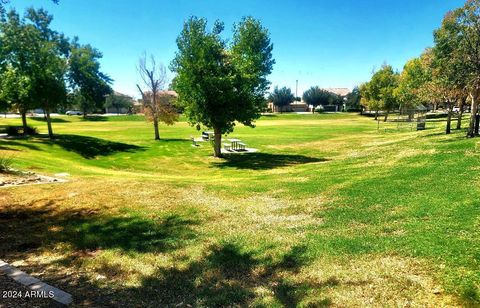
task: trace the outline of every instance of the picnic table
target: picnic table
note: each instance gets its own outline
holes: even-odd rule
[[[238,150],[240,148],[240,144],[242,144],[240,139],[236,139],[234,138],[232,139],[227,139],[231,144],[232,149],[234,150]]]

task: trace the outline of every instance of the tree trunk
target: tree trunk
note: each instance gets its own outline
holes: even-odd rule
[[[389,110],[387,110],[384,118],[384,122],[386,122],[388,118],[389,114]]]
[[[460,100],[459,105],[459,113],[457,121],[456,129],[459,130],[461,129],[463,115],[463,111],[466,99],[467,98],[464,98]]]
[[[378,110],[376,110],[375,113],[375,120],[379,119],[378,118]]]
[[[446,134],[450,134],[451,132],[451,127],[452,111],[452,104],[449,104],[448,107],[448,112],[446,128]]]
[[[478,94],[478,90],[476,89],[470,93],[471,102],[471,114],[468,132],[466,137],[474,137],[475,135],[476,113],[477,115],[478,104],[477,100]]]
[[[216,127],[214,127],[214,157],[220,158],[221,156],[222,158],[221,147],[221,139],[222,135],[221,134],[221,130]]]
[[[155,140],[160,140],[159,127],[158,128],[159,123],[158,125],[158,120],[154,115],[153,123],[154,121],[154,128],[155,136]]]
[[[47,124],[48,130],[48,134],[50,139],[54,139],[54,136],[51,121],[50,112],[48,108],[46,108],[45,111]]]
[[[26,110],[21,110],[22,123],[23,129],[23,135],[26,136],[27,134],[27,125]]]

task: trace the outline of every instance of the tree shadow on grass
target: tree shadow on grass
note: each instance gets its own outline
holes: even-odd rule
[[[142,284],[139,290],[154,302],[167,306],[174,306],[179,304],[195,306],[216,307],[222,307],[229,306],[234,307],[251,306],[256,296],[257,289],[271,290],[276,300],[286,307],[297,307],[307,295],[312,288],[323,288],[330,285],[314,285],[307,283],[301,284],[290,282],[283,277],[282,273],[295,274],[303,266],[309,263],[303,255],[306,249],[302,246],[298,246],[289,251],[278,261],[273,261],[269,258],[264,259],[256,257],[253,252],[246,251],[237,245],[230,243],[214,244],[199,260],[191,262],[188,266],[181,269],[173,268],[163,268],[153,275],[143,279]],[[311,304],[316,307],[328,306],[331,302],[329,299],[323,298]],[[124,290],[128,292],[133,290]]]
[[[50,119],[52,123],[70,123],[71,121],[66,120],[62,118],[52,117]],[[43,122],[47,122],[46,118],[42,117],[33,117],[29,119],[31,119],[37,121]]]
[[[291,166],[303,164],[323,162],[328,161],[327,159],[323,158],[310,157],[302,155],[282,154],[258,153],[247,153],[243,154],[226,154],[222,162],[217,162],[212,164],[213,166],[221,168],[233,168],[242,169],[261,170],[265,170],[288,166]]]
[[[40,207],[36,201],[36,204],[7,206],[0,208],[0,259],[4,254],[20,253],[42,247],[46,248],[57,243],[69,243],[76,251],[92,251],[111,248],[120,249],[125,252],[165,252],[178,249],[197,236],[192,227],[200,223],[193,218],[187,218],[177,214],[171,214],[156,219],[134,216],[116,216],[112,217],[100,215],[94,210],[80,209],[65,211],[58,210],[55,200],[43,200]]]
[[[91,116],[81,117],[82,121],[100,122],[104,122],[108,121],[108,117],[104,116],[93,116],[93,115]]]
[[[23,147],[32,150],[40,150],[40,148],[33,144],[29,143],[27,143],[27,139],[25,142],[20,142],[12,140],[14,138],[4,138],[6,139],[0,138],[0,150],[20,151],[18,150],[20,149],[12,148],[12,146],[17,147]],[[27,138],[22,137],[18,138],[21,139],[25,140]]]
[[[23,269],[29,272],[42,272],[42,279],[72,294],[76,304],[88,306],[139,306],[148,307],[169,306],[204,306],[208,307],[247,306],[254,304],[260,290],[266,290],[277,302],[286,307],[295,307],[307,300],[312,307],[330,306],[331,300],[322,296],[312,299],[310,295],[313,290],[320,295],[325,288],[335,287],[341,283],[334,278],[318,282],[298,282],[294,277],[311,261],[304,246],[296,246],[275,260],[270,257],[261,257],[247,247],[228,242],[213,244],[206,247],[203,253],[189,261],[184,255],[175,253],[181,248],[186,247],[198,238],[193,228],[200,221],[177,214],[171,214],[159,219],[134,216],[105,217],[92,209],[82,208],[63,210],[59,207],[56,200],[37,200],[31,204],[13,204],[0,207],[0,258],[8,261],[26,259],[38,249],[47,250],[64,243],[73,249],[74,253],[64,252],[64,258],[50,261],[49,265],[28,262]],[[103,249],[118,249],[125,253],[142,253],[169,254],[173,259],[165,266],[159,266],[157,270],[140,278],[140,284],[135,286],[122,286],[119,279],[128,279],[132,273],[118,265],[116,261],[99,263],[100,267],[90,270],[90,274],[98,273],[115,280],[101,285],[83,276],[80,270],[77,275],[66,275],[62,268],[72,270],[92,258]]]
[[[74,152],[82,156],[87,159],[92,159],[98,156],[106,156],[120,152],[134,152],[144,150],[144,147],[135,145],[111,141],[88,136],[74,135],[56,135],[54,140],[46,140],[45,143],[56,144],[68,151]]]

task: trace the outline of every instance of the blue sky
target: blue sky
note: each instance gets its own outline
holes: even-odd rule
[[[331,0],[303,1],[241,0],[237,1],[191,0],[61,0],[58,6],[48,0],[11,0],[10,6],[22,11],[28,6],[43,7],[54,15],[53,28],[71,37],[78,35],[81,43],[89,43],[103,52],[102,70],[114,79],[113,88],[120,92],[138,96],[135,85],[139,80],[136,69],[138,57],[146,51],[168,66],[176,50],[175,40],[182,27],[184,20],[193,15],[207,18],[211,23],[218,18],[226,24],[225,36],[229,37],[232,24],[243,16],[250,15],[259,19],[270,30],[276,64],[270,78],[272,85],[287,86],[295,90],[295,81],[299,79],[299,95],[310,86],[317,85],[321,87],[351,87],[369,79],[372,69],[386,62],[400,70],[407,60],[420,54],[425,47],[433,45],[432,31],[439,26],[444,15],[448,10],[461,6],[465,0]]]

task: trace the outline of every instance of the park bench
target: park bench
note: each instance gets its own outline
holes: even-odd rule
[[[241,142],[239,142],[238,145],[238,149],[244,151],[246,147],[246,144]]]
[[[229,143],[223,143],[223,146],[225,150],[230,151],[231,151],[232,147],[231,149],[231,144]]]

